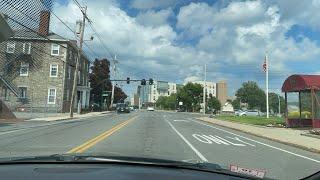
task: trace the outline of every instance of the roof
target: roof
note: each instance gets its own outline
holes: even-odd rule
[[[22,29],[17,29],[13,31],[15,32],[14,33],[13,38],[29,39],[46,40],[50,39],[51,40],[55,40],[60,41],[58,40],[65,41],[69,41],[69,39],[64,38],[61,36],[54,33],[50,32],[46,38],[43,37],[34,31]]]
[[[283,84],[282,88],[282,92],[294,92],[301,91],[305,90],[316,89],[320,90],[320,75],[292,75],[286,79]]]

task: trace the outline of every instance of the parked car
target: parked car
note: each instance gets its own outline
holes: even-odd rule
[[[134,107],[132,106],[129,107],[130,111],[134,111]]]
[[[257,110],[245,110],[247,111],[243,111],[239,113],[239,116],[260,116],[260,112]]]
[[[130,109],[127,104],[123,103],[118,103],[116,107],[117,107],[117,112],[120,113],[130,113]]]
[[[154,107],[150,106],[148,108],[147,106],[147,111],[154,111]]]
[[[237,109],[235,109],[234,112],[235,116],[239,116],[242,111],[243,110]]]

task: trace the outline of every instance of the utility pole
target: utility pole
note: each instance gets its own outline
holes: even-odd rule
[[[204,109],[203,113],[205,116],[206,110],[206,63],[204,66],[204,80],[203,95],[203,109]]]
[[[281,115],[281,109],[280,98],[279,94],[277,94],[278,96],[278,109],[279,107],[278,111],[280,117]]]
[[[80,24],[79,44],[78,52],[78,56],[76,60],[76,64],[73,81],[72,93],[70,105],[70,118],[73,118],[73,114],[74,108],[73,109],[75,98],[75,97],[77,90],[77,80],[78,76],[79,62],[81,57],[83,42],[84,35],[85,21],[87,16],[86,15],[87,7],[85,6],[82,11],[83,16],[82,21]]]
[[[266,70],[266,107],[267,113],[266,111],[267,115],[267,118],[269,118],[269,86],[268,88],[269,84],[269,76],[268,78],[269,74],[269,66],[267,52],[265,56]]]
[[[112,92],[111,96],[110,109],[112,109],[114,100],[114,93],[115,85],[116,84],[112,83]],[[113,74],[114,78],[116,75],[116,65],[117,61],[116,58],[116,54],[113,61]]]

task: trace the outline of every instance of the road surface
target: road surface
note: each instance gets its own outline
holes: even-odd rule
[[[261,138],[237,131],[207,123],[196,119],[197,115],[193,115],[184,113],[139,111],[126,114],[117,114],[113,113],[102,116],[89,118],[51,122],[32,122],[20,124],[19,126],[1,126],[0,129],[0,157],[17,156],[46,155],[68,153],[81,153],[99,155],[112,155],[146,157],[168,159],[191,162],[206,161],[217,164],[227,169],[232,164],[248,168],[253,168],[266,170],[267,177],[282,179],[296,179],[307,176],[320,170],[320,155],[293,147]]]

